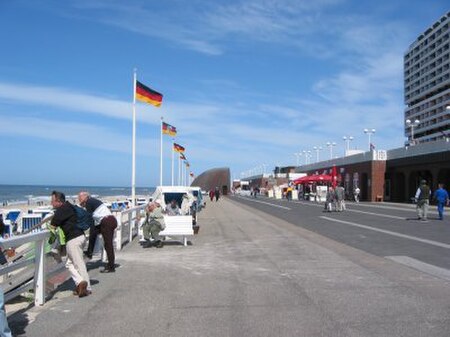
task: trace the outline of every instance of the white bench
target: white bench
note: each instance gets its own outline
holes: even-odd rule
[[[193,236],[194,234],[192,222],[192,216],[172,216],[164,215],[165,225],[165,229],[158,234],[161,236],[166,236],[166,240],[168,236],[174,236],[183,237],[183,245],[187,247],[187,236]]]

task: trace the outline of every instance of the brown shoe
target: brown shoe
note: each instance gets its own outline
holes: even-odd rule
[[[79,283],[78,288],[78,295],[80,298],[88,295],[87,286],[88,285],[86,281],[83,281]]]

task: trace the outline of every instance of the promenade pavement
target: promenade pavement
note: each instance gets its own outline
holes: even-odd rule
[[[229,199],[223,199],[216,203],[209,203],[199,216],[200,230],[188,247],[168,243],[163,249],[142,248],[136,240],[117,254],[117,261],[120,265],[115,274],[100,274],[96,265],[89,271],[93,282],[93,295],[80,299],[72,295],[70,284],[66,284],[42,307],[35,307],[16,313],[8,318],[15,335],[26,336],[232,336],[320,336],[341,337],[424,336],[450,336],[450,282],[425,274],[384,258],[361,251],[271,216]]]

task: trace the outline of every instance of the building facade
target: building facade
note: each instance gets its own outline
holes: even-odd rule
[[[405,135],[408,139],[409,144],[429,142],[450,137],[450,28],[450,11],[431,26],[414,41],[404,55],[404,101],[406,106],[405,111],[405,121],[410,120],[409,124],[405,123]]]

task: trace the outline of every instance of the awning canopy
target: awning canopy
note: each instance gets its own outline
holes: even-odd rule
[[[293,183],[297,185],[300,184],[306,183],[321,182],[332,182],[332,180],[333,180],[331,175],[327,175],[323,174],[321,175],[315,175],[302,177],[298,179],[296,179]]]

